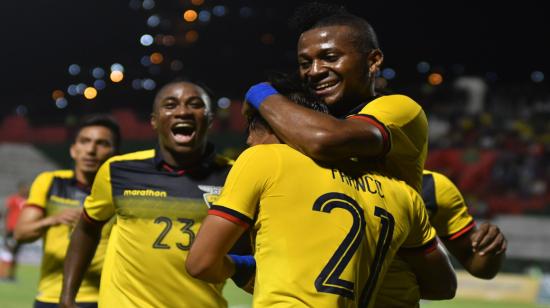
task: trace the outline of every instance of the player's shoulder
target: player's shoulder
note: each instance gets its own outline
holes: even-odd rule
[[[234,164],[238,165],[242,165],[246,164],[249,168],[251,163],[252,164],[257,167],[268,166],[274,167],[283,163],[284,162],[302,162],[303,157],[305,156],[289,146],[285,144],[261,144],[250,147],[241,153]]]
[[[59,178],[66,179],[74,177],[74,171],[69,169],[61,169],[59,170],[54,170],[41,172],[37,177],[37,179],[41,179],[43,180],[48,179]]]
[[[155,155],[155,150],[153,149],[147,149],[149,150],[144,150],[118,155],[112,157],[106,161],[106,165],[118,162],[130,161],[141,160],[150,159],[154,157]]]
[[[393,112],[402,113],[409,112],[415,114],[421,111],[422,107],[414,100],[406,95],[397,94],[385,95],[377,98],[368,103],[363,109],[362,112],[376,110],[389,111]]]
[[[424,180],[425,180],[429,178],[433,179],[433,184],[437,187],[454,185],[450,179],[448,177],[441,173],[435,171],[427,170],[423,170],[423,174]]]
[[[393,94],[391,95],[385,95],[378,98],[372,101],[373,104],[374,102],[381,103],[390,103],[399,105],[395,107],[403,107],[403,106],[416,108],[421,109],[421,107],[415,100],[410,97],[406,95],[398,94]]]
[[[252,146],[246,149],[239,157],[262,156],[267,156],[272,155],[276,153],[289,153],[292,148],[285,144],[260,144],[258,145]]]

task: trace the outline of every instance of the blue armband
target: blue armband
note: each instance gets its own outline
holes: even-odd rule
[[[239,255],[229,254],[228,256],[230,257],[235,265],[235,273],[231,278],[235,283],[238,287],[244,287],[251,279],[255,275],[256,267],[256,263],[254,257],[251,255]]]
[[[277,90],[268,83],[267,82],[263,82],[250,87],[245,96],[245,100],[247,101],[254,107],[258,110],[260,106],[266,98],[270,96],[275,94],[279,94]]]

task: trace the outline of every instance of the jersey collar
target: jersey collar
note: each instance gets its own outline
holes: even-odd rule
[[[381,95],[377,95],[369,98],[363,103],[357,106],[352,109],[344,116],[341,118],[346,118],[352,115],[354,115],[358,113],[368,104],[374,100],[380,97],[381,97]]]
[[[155,167],[159,170],[179,175],[190,174],[194,174],[199,172],[202,170],[209,169],[215,162],[216,154],[214,145],[210,143],[207,143],[205,152],[202,157],[199,163],[191,167],[187,168],[178,168],[170,165],[164,160],[158,144],[155,148],[155,154],[153,159]]]

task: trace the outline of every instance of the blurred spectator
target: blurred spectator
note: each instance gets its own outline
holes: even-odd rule
[[[14,239],[13,234],[14,229],[19,216],[25,202],[28,196],[29,190],[29,186],[27,182],[22,181],[17,184],[17,192],[11,195],[6,199],[5,208],[5,219],[4,246],[0,254],[0,279],[14,282],[15,278],[17,255],[20,244]]]

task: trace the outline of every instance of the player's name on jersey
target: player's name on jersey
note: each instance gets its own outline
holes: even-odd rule
[[[360,190],[364,192],[368,192],[372,194],[378,195],[382,198],[384,198],[384,194],[382,189],[382,185],[380,182],[369,175],[364,175],[356,177],[353,177],[344,173],[343,171],[336,169],[331,169],[332,173],[332,179],[339,179],[343,182],[359,191]]]
[[[166,198],[167,196],[167,192],[165,191],[160,191],[149,189],[142,189],[144,190],[138,189],[125,189],[123,193],[124,196],[136,196],[149,197],[153,197]]]

